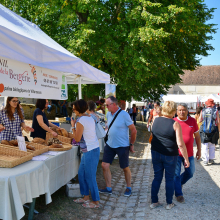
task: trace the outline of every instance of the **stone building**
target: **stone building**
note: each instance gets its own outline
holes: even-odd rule
[[[181,76],[182,80],[182,83],[172,86],[169,91],[168,94],[180,94],[191,95],[189,94],[196,95],[207,96],[211,94],[220,94],[220,65],[212,65],[208,66],[202,66],[193,71],[188,70],[184,70],[185,74]]]

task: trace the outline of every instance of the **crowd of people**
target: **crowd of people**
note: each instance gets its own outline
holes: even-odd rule
[[[213,164],[215,157],[215,147],[219,137],[220,125],[218,108],[212,99],[208,99],[204,108],[198,107],[195,118],[189,116],[188,107],[184,102],[177,105],[171,101],[166,101],[161,108],[159,101],[153,104],[154,108],[149,104],[148,109],[150,109],[147,127],[151,127],[151,151],[154,174],[151,190],[151,201],[150,208],[154,209],[162,204],[159,201],[158,194],[164,173],[165,172],[167,210],[171,209],[175,206],[173,202],[173,195],[175,195],[177,201],[181,203],[185,202],[182,190],[184,186],[193,176],[195,172],[195,161],[193,149],[194,139],[197,147],[196,158],[198,160],[202,157],[204,165]],[[131,177],[131,172],[129,166],[129,152],[134,154],[134,145],[137,133],[136,126],[136,114],[138,110],[135,103],[128,112],[124,111],[118,106],[118,102],[115,97],[111,96],[103,102],[98,103],[101,110],[106,106],[108,110],[107,116],[107,134],[105,138],[105,144],[102,162],[103,175],[107,186],[103,189],[99,189],[96,180],[96,173],[100,155],[99,142],[97,136],[96,125],[99,121],[99,117],[96,115],[97,105],[92,101],[78,100],[72,103],[72,110],[75,114],[75,119],[71,118],[71,128],[75,142],[79,143],[80,149],[83,154],[78,172],[78,176],[80,187],[80,191],[83,197],[73,201],[79,204],[86,208],[99,208],[99,193],[112,194],[111,180],[112,178],[110,167],[117,153],[119,160],[119,164],[124,173],[126,184],[124,195],[128,197],[132,194]],[[49,122],[45,114],[45,110],[48,109],[49,101],[46,99],[38,99],[33,116],[32,128],[25,125],[24,120],[24,112],[20,105],[17,97],[8,97],[6,107],[0,111],[0,140],[13,140],[18,136],[22,136],[22,128],[31,132],[31,137],[35,137],[46,138],[46,132],[50,132],[55,138],[58,134],[52,130],[51,127],[59,128],[55,125]],[[147,107],[141,108],[143,115],[147,115]],[[89,197],[91,191],[92,202]]]

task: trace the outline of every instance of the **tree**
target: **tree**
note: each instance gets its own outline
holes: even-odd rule
[[[152,99],[157,99],[160,94],[165,94],[170,86],[180,82],[181,80],[180,76],[184,69],[193,70],[200,65],[200,61],[197,55],[207,56],[209,50],[215,49],[205,41],[212,39],[211,34],[216,32],[214,25],[205,23],[212,18],[213,9],[208,9],[202,0],[117,0],[53,0],[12,1],[0,0],[5,5],[17,13],[40,26],[41,29],[63,46],[85,61],[97,68],[111,75],[111,81],[117,84],[117,97],[120,99],[128,100],[132,97],[138,100],[148,97]],[[86,85],[83,91],[87,93],[87,96],[100,93],[99,91],[104,89],[104,85]]]

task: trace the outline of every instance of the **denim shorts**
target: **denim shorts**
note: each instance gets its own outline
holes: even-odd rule
[[[118,155],[120,167],[123,169],[129,166],[129,148],[131,147],[125,147],[111,148],[107,143],[104,149],[103,159],[102,162],[113,164],[112,163],[116,154]]]

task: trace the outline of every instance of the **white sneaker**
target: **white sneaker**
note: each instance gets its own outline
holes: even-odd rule
[[[167,204],[166,209],[168,210],[172,209],[175,205],[174,203],[170,204]]]
[[[207,166],[208,164],[207,160],[206,162],[205,160],[203,163],[204,166]]]

